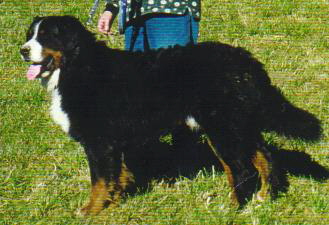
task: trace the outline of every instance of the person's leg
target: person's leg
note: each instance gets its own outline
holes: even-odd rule
[[[127,27],[125,31],[125,50],[132,51],[144,51],[145,49],[145,41],[144,36],[145,38],[145,33],[144,26],[136,25],[131,25]],[[130,47],[133,46],[133,48]]]

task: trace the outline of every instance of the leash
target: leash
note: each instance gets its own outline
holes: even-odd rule
[[[118,25],[119,29],[119,33],[122,34],[124,33],[126,21],[126,14],[127,4],[127,0],[120,0],[119,3],[120,4],[119,7]]]
[[[89,13],[89,17],[86,23],[88,24],[86,25],[90,25],[92,23],[92,19],[95,14],[100,2],[100,0],[95,0],[91,9]]]

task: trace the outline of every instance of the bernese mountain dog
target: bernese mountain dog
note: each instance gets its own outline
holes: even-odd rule
[[[275,162],[262,137],[262,131],[273,131],[286,137],[314,141],[321,137],[321,126],[319,120],[312,114],[291,104],[282,94],[280,90],[272,85],[263,65],[248,52],[242,48],[216,42],[206,42],[184,47],[178,46],[144,52],[131,52],[108,48],[105,44],[98,41],[76,18],[69,16],[36,17],[27,31],[27,41],[21,48],[21,54],[24,60],[31,63],[27,73],[28,80],[39,78],[52,97],[50,113],[54,121],[69,135],[83,146],[89,162],[92,188],[89,202],[80,210],[83,215],[96,214],[106,207],[117,204],[124,193],[143,179],[143,174],[147,173],[149,153],[160,136],[178,126],[186,126],[193,132],[203,132],[210,149],[227,174],[229,184],[232,189],[231,197],[234,204],[241,206],[256,192],[255,197],[261,200],[276,195],[279,178]]]

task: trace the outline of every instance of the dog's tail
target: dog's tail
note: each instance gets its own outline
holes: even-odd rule
[[[281,135],[291,138],[302,139],[306,141],[315,141],[320,139],[322,131],[321,124],[319,120],[312,114],[291,104],[282,94],[281,91],[276,88],[272,86],[266,90],[266,96],[264,96],[263,108],[262,112],[264,121],[264,126],[265,130],[269,131],[273,131]]]

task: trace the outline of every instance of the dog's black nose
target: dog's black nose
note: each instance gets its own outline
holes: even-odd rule
[[[28,47],[22,47],[20,50],[20,54],[23,56],[24,60],[28,61],[29,60],[30,48]]]

